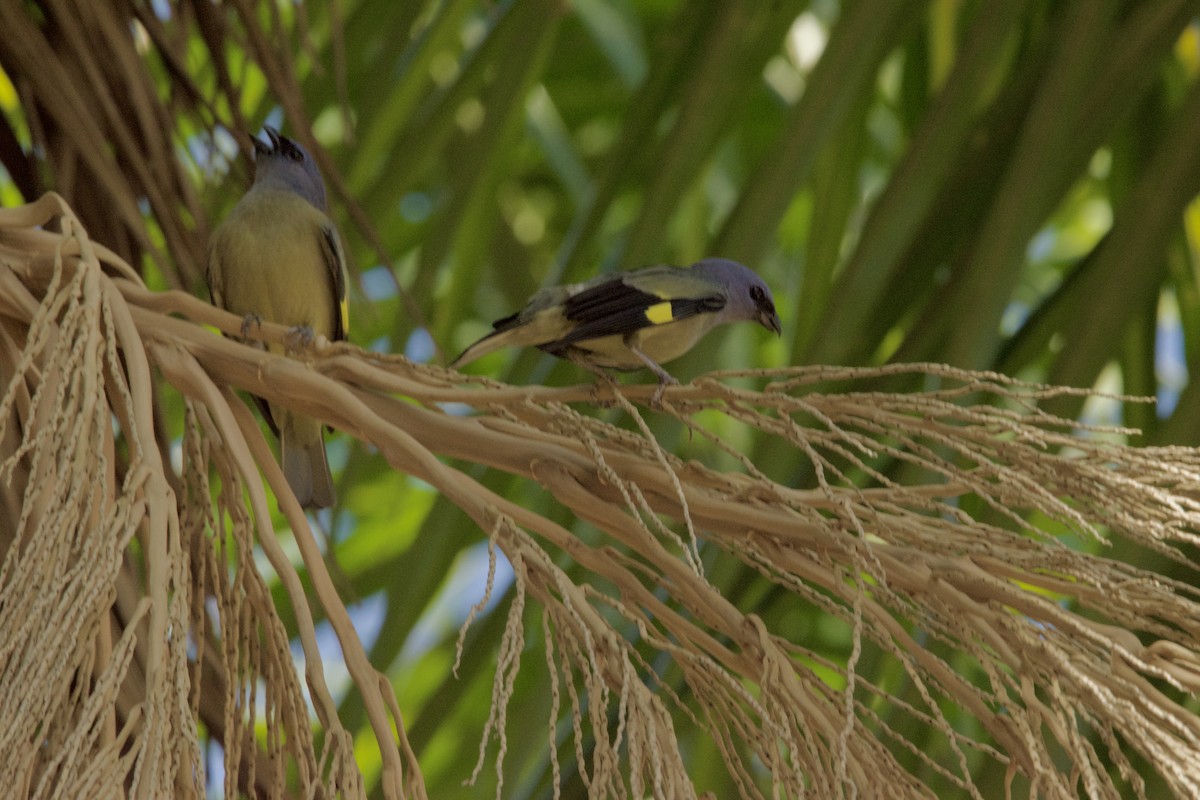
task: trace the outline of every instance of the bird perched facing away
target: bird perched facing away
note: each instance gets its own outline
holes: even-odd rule
[[[523,310],[493,323],[494,331],[468,347],[450,366],[457,368],[504,346],[533,346],[558,357],[572,359],[594,369],[601,367],[629,370],[645,367],[655,372],[660,384],[654,400],[660,401],[665,385],[678,382],[659,365],[686,354],[710,329],[729,322],[754,321],[778,335],[782,330],[771,292],[759,276],[740,263],[712,257],[685,268],[661,265],[599,277],[583,283],[546,288],[534,294]]]
[[[311,155],[299,144],[264,126],[268,141],[255,140],[255,181],[250,189],[215,230],[210,239],[206,277],[214,304],[244,317],[243,336],[254,321],[263,320],[295,327],[306,338],[316,333],[333,340],[344,340],[348,326],[347,279],[344,253],[336,228],[326,213],[326,194],[323,180]],[[282,469],[301,506],[329,507],[334,503],[334,491],[325,453],[321,423],[258,400],[270,427],[279,435]]]

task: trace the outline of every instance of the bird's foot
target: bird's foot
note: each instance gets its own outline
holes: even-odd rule
[[[284,340],[285,346],[288,352],[291,353],[310,348],[316,340],[316,335],[312,327],[307,325],[298,325],[289,329]]]
[[[611,408],[617,405],[617,401],[616,396],[619,390],[616,382],[611,376],[602,373],[598,373],[599,379],[592,384],[592,403],[599,408]],[[609,392],[604,392],[605,388]]]
[[[253,338],[261,338],[262,318],[259,314],[253,313],[244,315],[241,326],[241,335],[244,340],[252,338],[250,332],[252,328],[257,329],[258,336]]]
[[[597,365],[580,353],[568,351],[567,356],[572,362],[582,367],[596,376],[597,380],[593,383],[591,392],[593,405],[603,408],[608,408],[616,405],[615,396],[619,391],[617,382],[609,372]],[[602,397],[601,392],[606,386],[615,397],[611,399]]]
[[[664,372],[659,377],[660,379],[656,389],[650,400],[650,406],[657,410],[662,410],[664,406],[663,402],[663,398],[665,391],[668,386],[675,386],[679,385],[679,381],[672,376]]]

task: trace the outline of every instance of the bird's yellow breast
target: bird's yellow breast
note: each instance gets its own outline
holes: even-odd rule
[[[283,191],[258,189],[247,194],[214,233],[211,251],[213,279],[225,309],[240,315],[256,314],[269,321],[291,326],[304,325],[325,336],[332,336],[342,310],[335,296],[331,268],[323,241],[322,225],[328,220],[321,212],[297,195]]]

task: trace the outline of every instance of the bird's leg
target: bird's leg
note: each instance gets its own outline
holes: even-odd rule
[[[289,329],[285,337],[285,346],[290,354],[297,351],[311,347],[316,338],[316,335],[312,327],[308,325],[298,325]]]
[[[663,394],[668,385],[678,385],[679,381],[665,371],[660,365],[648,356],[631,340],[627,337],[625,342],[630,351],[640,359],[658,378],[658,386],[650,401],[652,406],[658,408],[662,407]]]
[[[263,318],[252,312],[241,318],[241,337],[238,341],[251,347],[260,350],[266,350],[266,342],[263,341]],[[258,330],[256,336],[251,336],[250,330],[253,326]]]
[[[591,362],[583,351],[576,349],[567,350],[566,356],[571,361],[587,370],[599,378],[597,382],[593,384],[592,394],[593,403],[601,407],[607,407],[613,405],[612,401],[608,401],[601,399],[599,392],[601,385],[607,385],[615,395],[618,391],[616,382],[608,372]]]

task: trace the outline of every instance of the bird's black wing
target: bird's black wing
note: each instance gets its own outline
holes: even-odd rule
[[[336,230],[330,223],[321,227],[321,241],[322,253],[328,269],[336,307],[333,311],[333,321],[332,334],[329,338],[334,341],[344,340],[347,336],[348,318],[345,255]]]
[[[568,297],[563,304],[563,316],[576,325],[569,333],[551,346],[562,347],[578,342],[610,335],[626,335],[645,328],[676,321],[701,313],[718,311],[725,306],[725,298],[718,293],[682,298],[668,298],[644,291],[627,283],[619,276]]]

